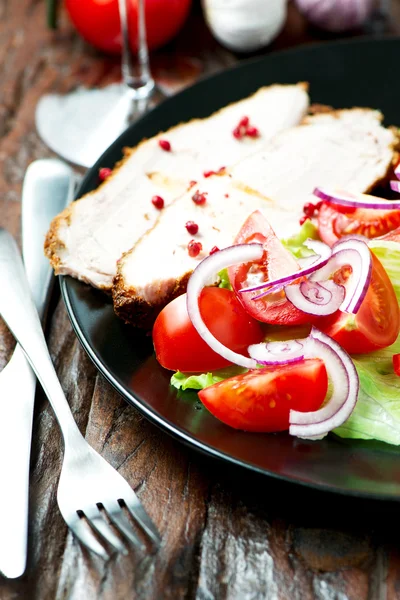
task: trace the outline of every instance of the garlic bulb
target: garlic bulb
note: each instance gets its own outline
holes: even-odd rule
[[[254,51],[268,44],[279,34],[286,20],[287,8],[287,0],[203,0],[203,7],[207,23],[215,38],[224,46],[234,51],[243,52]]]
[[[345,31],[361,26],[370,16],[376,4],[376,0],[295,0],[295,2],[302,13],[311,23],[323,29],[334,32]]]

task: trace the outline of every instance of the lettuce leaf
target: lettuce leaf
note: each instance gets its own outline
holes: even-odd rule
[[[172,375],[170,383],[173,387],[184,390],[189,389],[201,390],[230,377],[246,372],[247,369],[237,366],[231,366],[211,372],[201,374],[195,373],[183,373],[178,371]]]
[[[218,274],[220,281],[218,285],[218,287],[227,289],[232,290],[232,287],[229,280],[228,273],[227,269],[222,269]]]
[[[360,389],[357,404],[350,418],[340,427],[333,431],[339,436],[345,438],[376,439],[391,444],[400,445],[400,377],[393,372],[392,358],[393,354],[400,353],[400,335],[396,342],[391,346],[369,354],[354,357],[354,362],[360,378]],[[374,240],[368,244],[382,263],[388,273],[400,303],[400,245],[395,242]]]
[[[298,233],[286,239],[281,239],[282,244],[297,258],[302,258],[313,254],[310,250],[303,245],[306,240],[310,238],[319,240],[318,230],[316,226],[310,220],[306,220],[300,229]]]

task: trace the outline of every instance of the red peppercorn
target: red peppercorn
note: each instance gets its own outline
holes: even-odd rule
[[[216,174],[216,172],[212,170],[208,170],[210,171],[205,171],[203,172],[203,176],[206,178],[210,177],[212,175]]]
[[[194,235],[198,233],[199,226],[193,221],[188,221],[185,226],[188,232],[192,235]]]
[[[228,192],[227,194],[226,192],[224,195],[225,198],[228,198],[229,196]]]
[[[189,189],[197,184],[197,181],[193,180],[192,179],[189,183]]]
[[[171,151],[171,145],[169,141],[164,139],[159,139],[158,143],[161,148],[165,151]]]
[[[219,168],[217,172],[217,174],[222,174],[225,170],[226,168],[227,167],[223,166]]]
[[[239,122],[239,127],[243,127],[246,128],[249,124],[249,118],[248,116],[244,116]]]
[[[306,222],[304,221],[309,220],[309,217],[305,215],[299,220],[300,227],[301,226]]]
[[[254,138],[259,137],[260,134],[258,129],[256,127],[252,126],[248,126],[246,130],[246,136]]]
[[[314,204],[310,202],[307,202],[303,207],[303,211],[306,216],[311,218],[314,215],[315,209],[316,208]]]
[[[194,257],[198,256],[202,249],[202,245],[201,243],[194,240],[191,240],[188,245],[188,250],[189,256]]]
[[[209,254],[211,255],[215,253],[220,251],[220,249],[216,246],[215,246],[210,250]]]
[[[193,202],[196,204],[201,205],[205,203],[206,201],[206,195],[203,193],[201,193],[197,190],[192,197]]]
[[[108,168],[103,168],[99,169],[99,177],[101,181],[103,181],[108,178],[111,174],[112,173],[112,169]]]
[[[241,127],[237,126],[239,127],[235,127],[235,128],[232,133],[233,133],[233,135],[236,139],[240,139],[243,137],[244,133]]]
[[[164,199],[161,197],[157,195],[156,195],[151,199],[152,203],[157,209],[161,210],[164,206]]]

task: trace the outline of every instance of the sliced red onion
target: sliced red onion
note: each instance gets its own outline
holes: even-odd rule
[[[398,179],[400,179],[400,162],[396,167],[394,171],[395,174]]]
[[[287,285],[285,289],[285,294],[288,300],[297,308],[305,313],[320,316],[326,316],[332,314],[337,311],[342,304],[345,298],[345,288],[331,280],[320,282],[307,280],[297,284]]]
[[[308,238],[303,245],[314,252],[317,256],[315,261],[307,266],[289,275],[273,280],[264,282],[255,286],[240,289],[239,293],[251,292],[268,288],[275,287],[276,285],[289,283],[295,280],[310,274],[314,272],[327,263],[332,253],[331,248],[322,242]],[[271,292],[267,292],[261,295],[265,295]]]
[[[251,358],[255,359],[258,364],[267,365],[282,365],[297,362],[304,359],[304,340],[287,340],[289,341],[277,342],[269,342],[250,345],[248,351]]]
[[[239,264],[261,260],[264,250],[261,244],[253,244],[236,245],[223,249],[207,257],[200,262],[194,271],[189,280],[187,288],[187,307],[189,317],[193,325],[201,337],[209,346],[213,350],[229,361],[240,366],[251,369],[256,368],[257,364],[255,360],[234,352],[225,346],[214,337],[205,324],[201,316],[199,308],[199,297],[202,290],[209,281],[211,277],[223,269]]]
[[[333,392],[329,400],[317,411],[308,412],[290,411],[289,421],[290,423],[289,434],[306,439],[319,439],[335,428],[341,425],[348,419],[356,404],[359,387],[359,378],[355,367],[350,357],[337,342],[315,328],[313,328],[305,344],[304,358],[321,358],[324,362],[327,370],[328,376],[333,384]]]
[[[351,266],[352,272],[347,281],[343,283],[346,291],[345,297],[343,302],[339,307],[341,311],[355,314],[359,309],[366,294],[371,280],[372,264],[371,254],[367,244],[362,240],[358,238],[349,236],[345,239],[339,240],[332,248],[332,256],[329,262],[315,273],[310,276],[310,281],[326,282],[336,271],[345,266]]]
[[[390,186],[392,190],[396,192],[400,192],[400,181],[392,180],[394,181],[390,181]],[[400,177],[400,173],[396,173],[397,176]]]
[[[318,187],[314,189],[313,194],[324,201],[354,208],[385,209],[391,210],[392,209],[400,209],[400,200],[391,200],[391,201],[365,194],[357,193],[355,194],[339,190],[335,190],[327,188],[320,188]]]

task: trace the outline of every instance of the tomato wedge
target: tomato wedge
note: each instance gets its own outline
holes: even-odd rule
[[[287,430],[289,426],[289,413],[291,409],[304,412],[317,410],[322,404],[326,396],[328,384],[327,372],[324,363],[319,359],[308,359],[303,361],[282,366],[271,366],[250,371],[244,374],[224,380],[199,392],[199,398],[206,407],[213,415],[224,423],[234,428],[254,432],[274,432]]]
[[[293,273],[299,269],[297,262],[291,253],[285,249],[267,221],[260,211],[255,211],[247,218],[235,240],[234,244],[251,243],[257,242],[264,245],[265,255],[261,262],[256,262],[230,267],[228,273],[231,284],[238,298],[247,312],[257,320],[276,325],[297,325],[311,322],[310,316],[297,309],[287,300],[283,291],[278,293],[272,294],[257,300],[252,299],[262,292],[262,290],[240,294],[239,290],[244,287],[278,278],[284,275]]]
[[[186,305],[186,293],[170,302],[161,312],[156,319],[153,329],[153,339],[157,360],[164,368],[186,372],[207,372],[228,366],[229,362],[211,349],[196,331],[189,318]],[[199,302],[201,314],[206,325],[217,339],[233,351],[247,355],[247,349],[250,344],[262,342],[263,336],[261,325],[246,313],[233,292],[227,289],[211,287],[207,287],[202,290]]]
[[[396,209],[392,210],[384,210],[360,208],[354,209],[337,205],[330,202],[322,202],[318,212],[318,230],[322,241],[331,246],[340,238],[346,235],[356,234],[371,238],[382,236],[395,229],[400,226],[400,210]]]
[[[380,348],[386,347],[394,343],[398,336],[400,327],[400,317],[398,301],[392,284],[383,266],[377,257],[371,252],[373,264],[370,286],[358,312],[354,315],[338,311],[331,316],[319,321],[318,327],[335,340],[350,354],[367,353]]]

